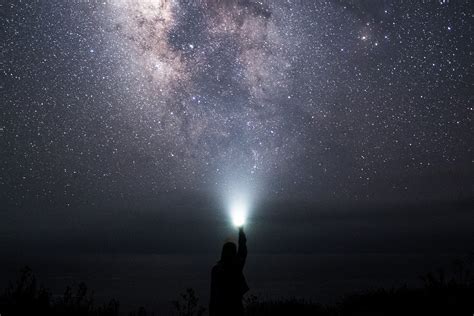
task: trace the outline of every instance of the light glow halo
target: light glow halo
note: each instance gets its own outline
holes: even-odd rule
[[[243,199],[239,198],[232,203],[230,211],[232,220],[234,226],[239,227],[243,226],[245,224],[248,213],[248,209],[247,205]]]

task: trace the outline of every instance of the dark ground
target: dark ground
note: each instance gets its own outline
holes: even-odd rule
[[[474,311],[474,280],[473,269],[474,257],[471,255],[463,257],[432,271],[421,275],[416,283],[412,282],[402,285],[384,288],[360,290],[355,287],[351,294],[333,298],[333,302],[322,303],[289,295],[277,297],[260,296],[251,291],[246,300],[246,315],[408,315],[471,315]],[[131,308],[125,311],[119,299],[106,300],[96,299],[93,289],[89,290],[85,283],[73,283],[79,280],[69,280],[74,286],[64,288],[62,293],[53,293],[49,288],[42,285],[44,280],[37,279],[30,268],[23,268],[16,281],[11,282],[1,297],[0,311],[2,315],[115,315],[123,314],[136,315],[198,315],[205,314],[206,300],[193,289],[188,289],[181,294],[173,293],[175,300],[169,301],[169,311],[158,313],[148,306]],[[388,263],[386,266],[388,275],[395,265]],[[144,293],[124,293],[130,296],[136,296]],[[288,283],[289,293],[292,286]],[[296,280],[293,286],[299,286]],[[314,288],[321,287],[319,283]],[[342,275],[348,271],[341,271]]]

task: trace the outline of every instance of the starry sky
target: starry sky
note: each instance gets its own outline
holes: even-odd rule
[[[40,208],[73,209],[114,205],[157,197],[200,195],[219,203],[235,192],[244,191],[255,199],[270,201],[293,199],[310,203],[339,203],[349,205],[364,203],[388,204],[472,200],[473,156],[472,148],[473,82],[472,8],[467,1],[336,0],[320,1],[285,1],[83,0],[37,1],[9,1],[1,4],[1,21],[0,196],[3,210]]]

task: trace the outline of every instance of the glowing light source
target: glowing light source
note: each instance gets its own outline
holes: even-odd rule
[[[239,200],[234,201],[234,203],[232,204],[230,212],[231,212],[231,216],[233,224],[237,227],[243,226],[245,223],[247,216],[247,206],[245,202],[243,200],[239,199]]]

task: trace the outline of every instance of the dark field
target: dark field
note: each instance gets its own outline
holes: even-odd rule
[[[21,265],[29,264],[39,283],[50,289],[53,298],[62,297],[67,286],[74,286],[83,281],[93,291],[95,302],[99,304],[115,299],[120,302],[120,314],[127,314],[143,305],[147,311],[168,315],[174,311],[173,302],[188,288],[193,288],[199,299],[198,305],[208,306],[210,269],[217,259],[215,255],[157,255],[111,254],[109,255],[83,255],[5,258],[2,264],[0,279],[3,289],[7,286],[9,280],[17,279]],[[257,296],[259,301],[290,299],[303,300],[325,304],[333,304],[340,300],[345,294],[362,293],[380,288],[399,288],[406,284],[411,288],[420,288],[423,284],[420,277],[441,267],[449,269],[454,259],[461,258],[462,254],[446,254],[442,255],[424,254],[354,254],[350,255],[330,254],[315,254],[301,255],[281,254],[277,255],[263,254],[249,255],[245,272],[250,288],[247,298]],[[262,308],[255,304],[254,309]]]

